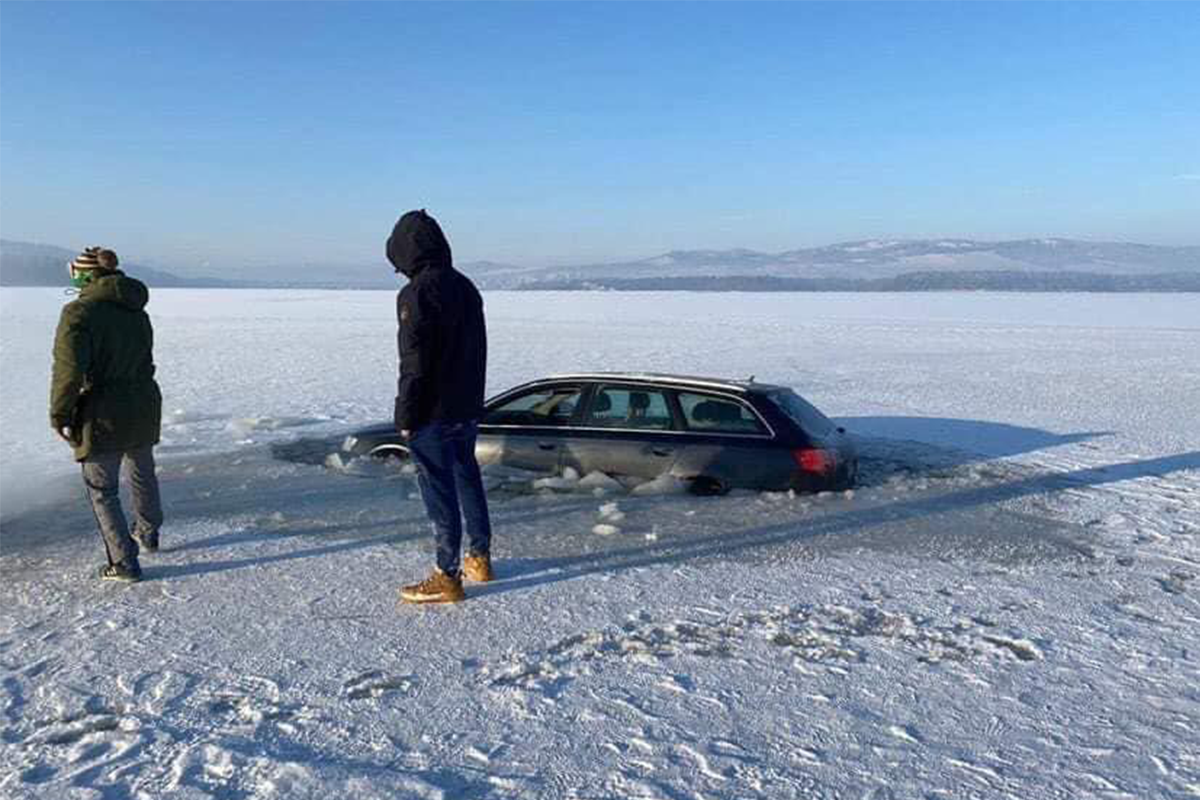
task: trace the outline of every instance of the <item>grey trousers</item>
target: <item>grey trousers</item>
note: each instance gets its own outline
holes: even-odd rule
[[[136,532],[147,535],[158,531],[164,520],[152,445],[125,452],[94,453],[82,462],[82,474],[92,508],[104,542],[109,563],[136,562],[139,548],[132,538],[120,501],[119,481],[122,462],[128,465]]]

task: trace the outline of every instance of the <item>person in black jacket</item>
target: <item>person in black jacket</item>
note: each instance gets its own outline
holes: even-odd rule
[[[453,268],[450,247],[438,223],[422,209],[404,214],[396,224],[386,246],[386,256],[395,269],[410,280],[397,297],[400,370],[394,415],[395,426],[408,445],[417,470],[422,498],[435,532],[438,566],[426,580],[401,588],[401,600],[414,603],[455,602],[463,599],[462,575],[474,581],[489,581],[493,577],[490,555],[491,529],[486,496],[474,450],[484,398],[487,347],[482,298],[471,280]],[[458,568],[465,516],[469,550]]]

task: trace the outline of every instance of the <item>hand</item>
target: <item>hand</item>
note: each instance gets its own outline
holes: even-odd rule
[[[401,429],[399,432],[400,437],[405,441],[411,440],[412,431],[408,429]]]
[[[74,445],[74,432],[70,425],[64,425],[55,428],[56,434],[64,441],[69,444]]]

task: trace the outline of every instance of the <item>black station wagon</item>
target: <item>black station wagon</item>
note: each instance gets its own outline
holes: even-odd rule
[[[583,475],[596,470],[613,476],[652,479],[667,473],[687,482],[695,494],[720,494],[732,488],[811,491],[848,488],[857,477],[857,453],[849,435],[790,388],[756,382],[642,373],[586,373],[557,375],[517,386],[487,401],[476,448],[479,462],[554,473],[570,466]],[[347,438],[342,448],[356,455],[407,457],[407,448],[391,424],[382,424],[359,430]]]

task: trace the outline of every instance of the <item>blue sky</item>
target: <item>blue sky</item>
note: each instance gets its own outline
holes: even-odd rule
[[[608,3],[388,3],[5,3],[0,10],[0,236],[70,246],[105,242],[127,257],[189,272],[305,264],[382,264],[383,241],[400,211],[423,206],[443,221],[460,260],[488,259],[526,264],[571,263],[649,256],[672,249],[743,247],[775,251],[859,238],[946,236],[1009,238],[1050,235],[1169,244],[1200,244],[1200,4]]]

